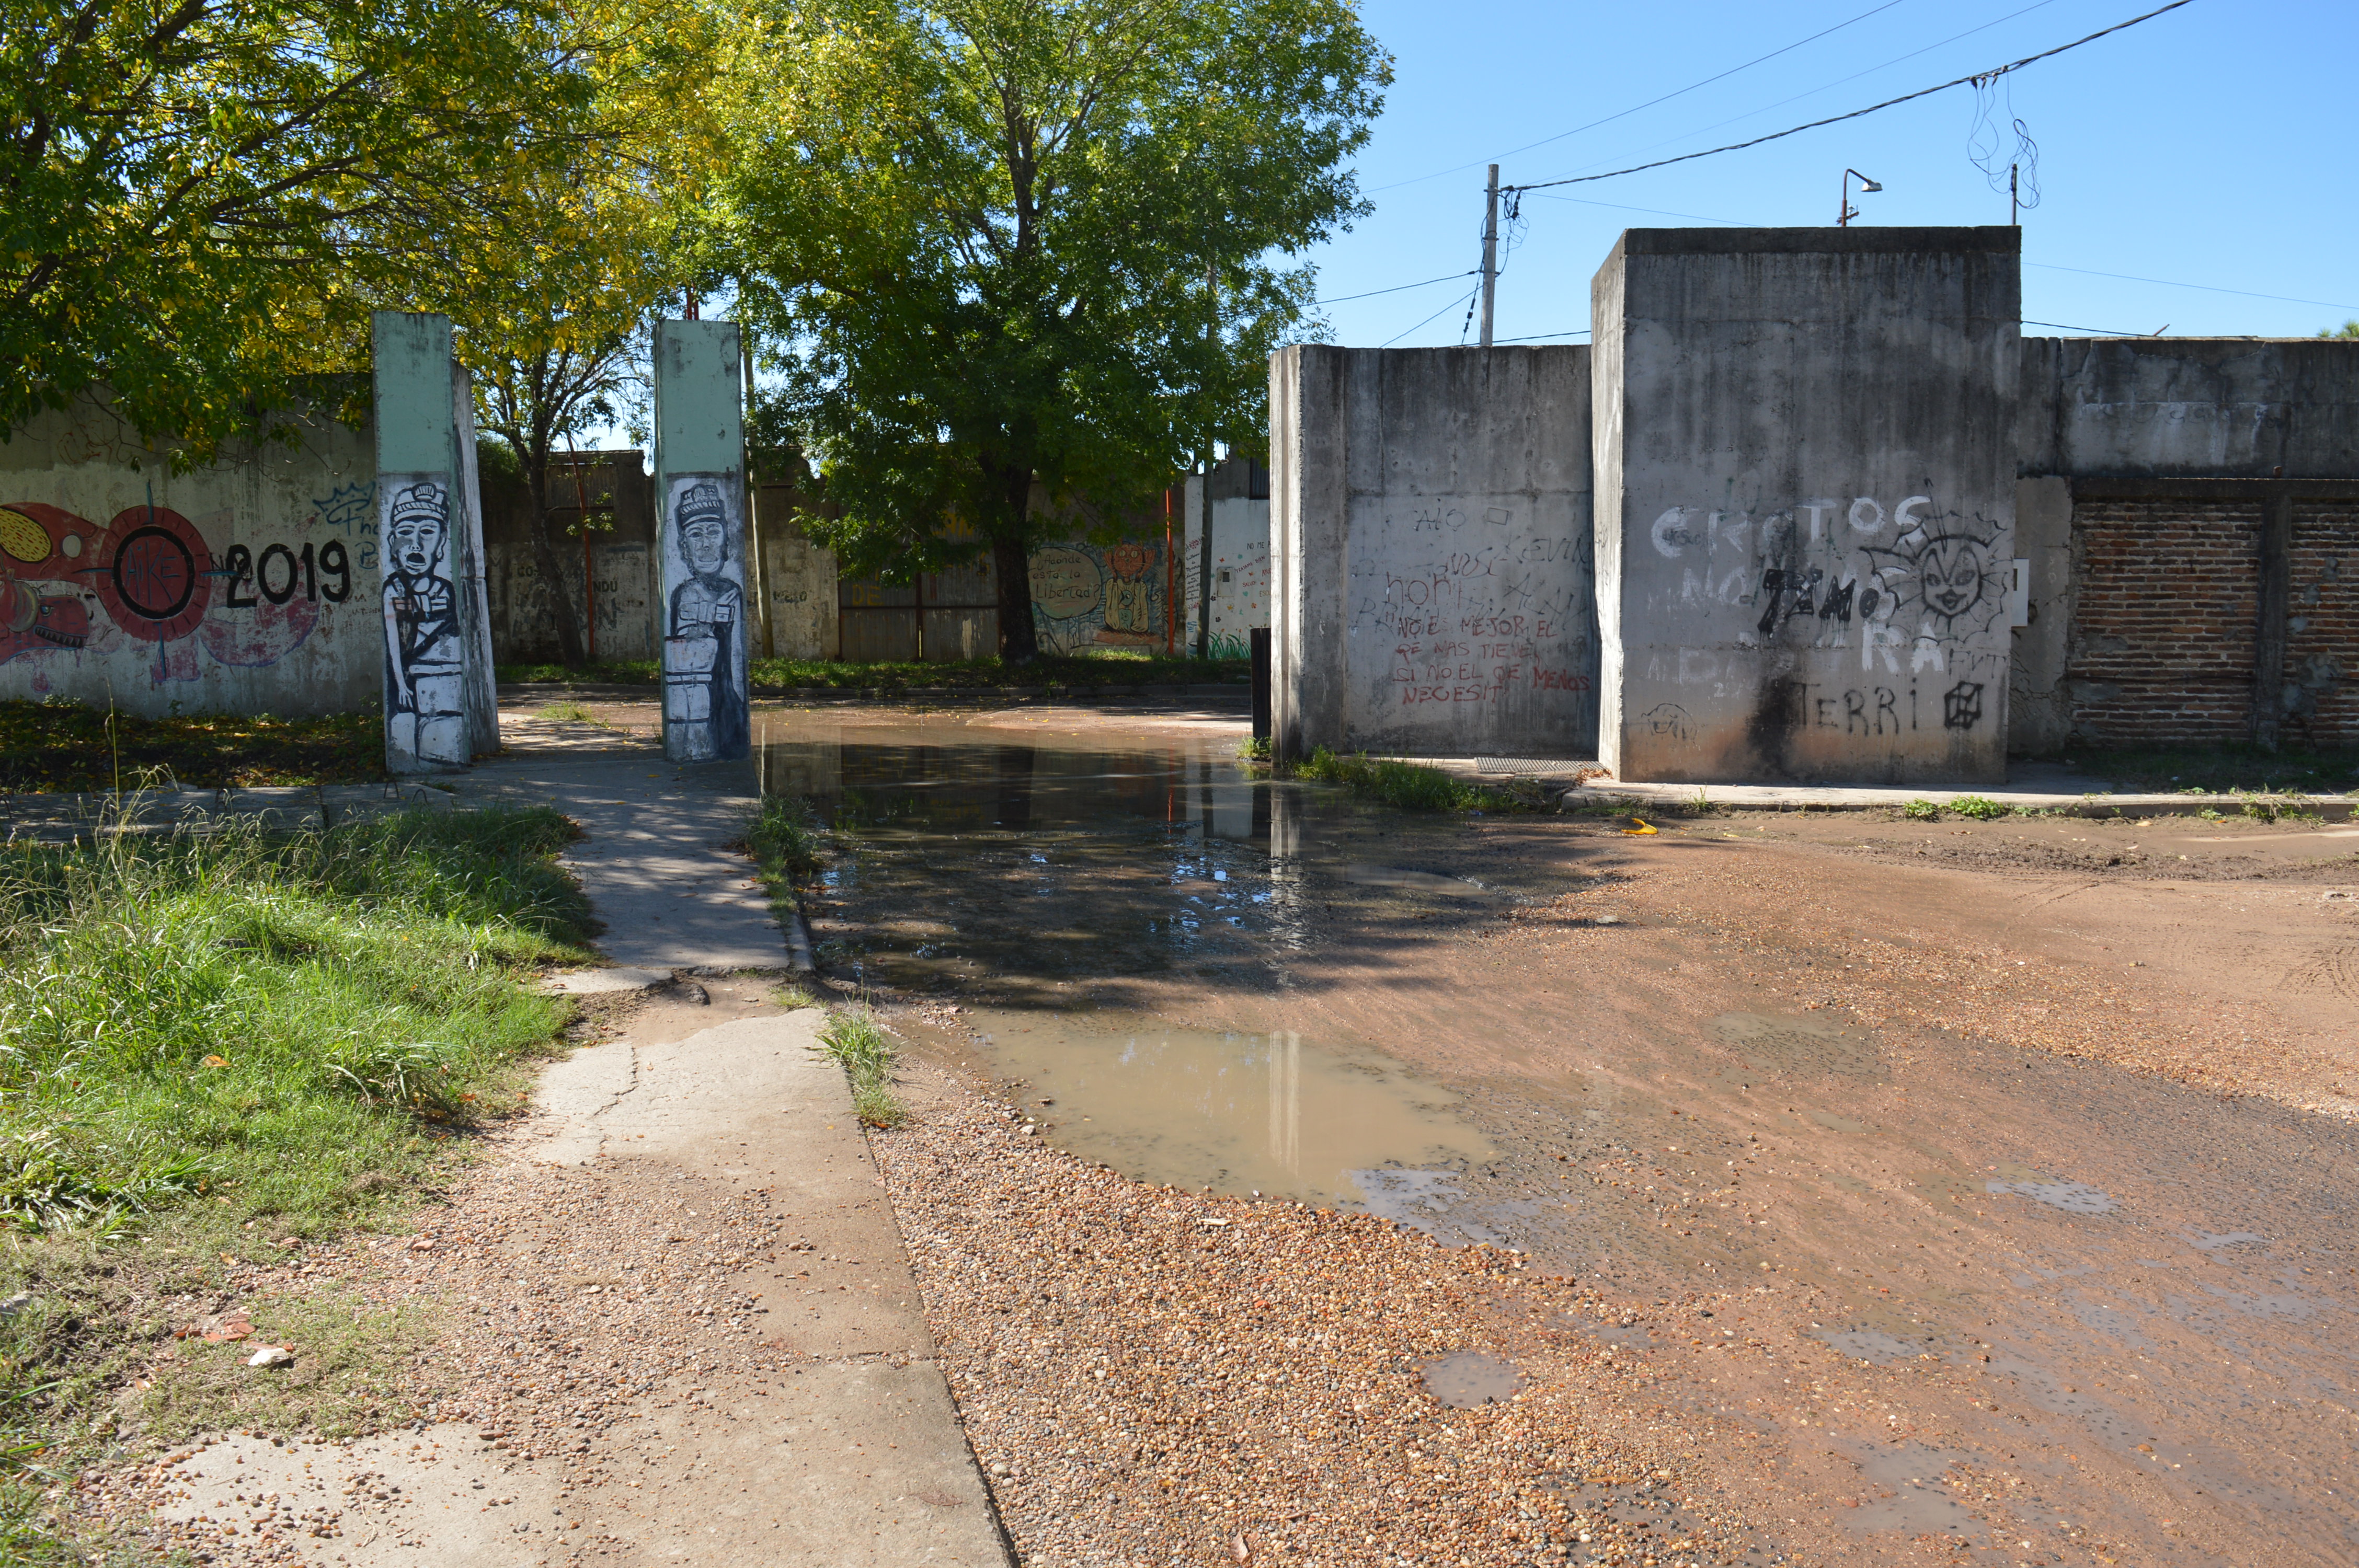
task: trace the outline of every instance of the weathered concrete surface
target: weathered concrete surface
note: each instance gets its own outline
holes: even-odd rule
[[[662,596],[658,605],[665,676],[665,754],[679,762],[724,762],[744,758],[748,747],[749,581],[759,583],[749,564],[739,330],[733,321],[658,322],[653,349],[653,411],[657,551]]]
[[[2020,754],[2051,754],[2070,740],[2073,708],[2065,686],[2077,580],[2072,539],[2072,499],[2069,479],[2038,476],[2017,481],[2015,556],[2028,562],[2028,623],[2012,631],[2007,736],[2009,751]]]
[[[1603,665],[1599,757],[1621,778],[1669,782],[1995,783],[2005,775],[2008,647],[2003,600],[2013,551],[2019,234],[2013,229],[1628,230],[1597,276],[1593,290],[1598,574]]]
[[[2359,344],[2320,339],[2025,339],[2017,440],[2021,473],[2120,477],[2239,477],[2348,478],[2359,446]]]
[[[1503,750],[1584,754],[1592,748],[1597,715],[1588,443],[1588,351],[1581,347],[1377,351],[1305,345],[1281,350],[1271,363],[1274,725],[1280,752],[1294,755],[1318,746],[1450,754]]]
[[[383,663],[371,434],[311,414],[296,415],[294,445],[228,443],[215,462],[176,472],[168,449],[147,447],[102,399],[37,415],[0,447],[0,697],[64,697],[154,718],[172,712],[271,712],[290,717],[350,710],[376,700]]]

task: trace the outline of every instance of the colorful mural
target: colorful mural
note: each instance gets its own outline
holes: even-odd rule
[[[201,527],[172,508],[145,504],[124,509],[103,526],[66,509],[41,502],[14,501],[0,505],[0,664],[30,655],[103,655],[136,643],[155,644],[150,677],[158,682],[198,679],[200,650],[219,665],[266,668],[310,638],[327,608],[350,598],[360,564],[341,538],[230,544],[217,552],[208,541],[230,532],[231,514],[213,513]],[[316,511],[299,526],[305,534],[321,520]]]
[[[1064,656],[1094,646],[1163,648],[1173,633],[1167,609],[1169,596],[1164,551],[1161,543],[1126,542],[1107,546],[1074,542],[1040,547],[1031,556],[1030,571],[1038,639],[1043,652]]]

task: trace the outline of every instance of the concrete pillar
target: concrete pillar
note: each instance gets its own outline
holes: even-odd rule
[[[677,762],[730,760],[749,755],[747,540],[738,327],[727,321],[662,321],[657,328],[654,356],[654,457],[662,593],[658,607],[664,680],[665,755]]]
[[[464,423],[469,444],[462,453],[458,409],[464,377],[451,363],[451,323],[447,316],[385,311],[373,316],[377,528],[383,565],[381,594],[387,768],[397,774],[469,765],[478,746],[478,713],[490,700],[487,630],[482,589],[480,518],[474,489],[471,418]],[[495,716],[489,734],[496,746]]]
[[[2010,636],[2004,605],[2014,551],[2017,394],[2020,364],[2018,231],[1994,229],[1628,230],[1593,282],[1598,592],[1603,674],[1600,760],[1631,781],[1995,784],[2005,780]]]
[[[464,623],[471,631],[464,687],[472,746],[475,755],[490,755],[499,751],[500,740],[486,573],[486,556],[471,371],[454,362],[451,369],[456,498],[453,535],[458,547],[459,586]]]
[[[1274,743],[1281,755],[1297,756],[1315,747],[1418,755],[1590,756],[1596,733],[1596,666],[1588,458],[1588,351],[1580,347],[1379,351],[1307,345],[1283,350],[1271,360],[1271,512]]]

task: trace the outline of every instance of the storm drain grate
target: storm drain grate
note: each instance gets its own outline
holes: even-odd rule
[[[1583,764],[1576,760],[1499,757],[1475,758],[1477,772],[1487,774],[1520,774],[1568,773]]]

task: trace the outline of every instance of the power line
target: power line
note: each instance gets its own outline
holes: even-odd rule
[[[2018,325],[2047,327],[2071,331],[2086,332],[2113,337],[2138,337],[2150,335],[2123,330],[2090,328],[2083,326],[2022,319]]]
[[[2171,0],[2168,5],[2067,44],[1991,70],[1962,77],[1843,114],[1821,119],[1737,143],[1598,174],[1573,177],[1506,189],[1528,190],[1573,183],[1592,182],[1751,147],[1806,131],[1852,120],[1962,85],[1984,82],[2078,48],[2184,6],[2192,0]]]
[[[1465,297],[1455,298],[1437,311],[1378,346],[1382,348],[1389,347],[1396,342],[1463,303],[1470,301],[1481,291],[1477,288]]]
[[[2051,5],[2056,0],[2035,0],[2035,3],[1964,31],[1835,80],[1705,125],[1687,128],[1678,134],[1636,149],[1642,152],[1756,117],[1781,106],[1806,99],[1940,49]]]
[[[1527,335],[1516,338],[1495,339],[1495,342],[1506,343],[1536,341],[1552,338],[1589,335],[1593,329],[1580,329],[1562,331]]]
[[[1475,275],[1473,269],[1468,271],[1420,282],[1350,296],[1313,301],[1309,308],[1421,287]]]
[[[1901,4],[1903,0],[1887,0],[1865,12],[1757,58],[1633,107],[1504,153],[1495,160],[1486,159],[1372,189],[1370,194],[1460,172],[1553,143],[1675,99],[1796,49]]]
[[[2346,303],[2288,297],[2210,286],[2190,284],[2066,266],[2056,264],[2027,263],[2022,265],[2045,270],[2057,270],[2153,285],[2212,292],[2284,302],[2311,305],[2326,308],[2359,310],[2359,307]]]

